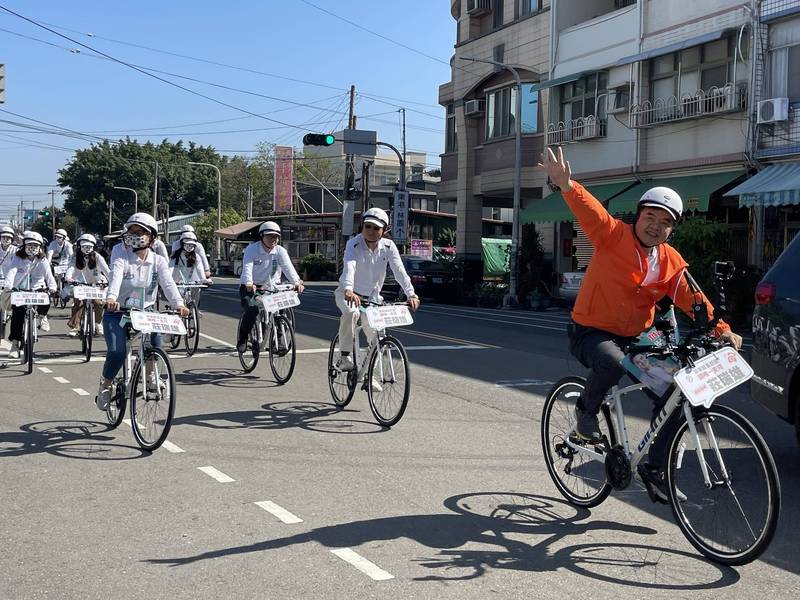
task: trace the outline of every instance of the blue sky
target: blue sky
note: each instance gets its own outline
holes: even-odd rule
[[[441,61],[433,60],[379,38],[308,5],[304,0],[231,2],[170,0],[129,2],[81,0],[71,2],[0,0],[2,5],[89,46],[129,63],[312,106],[300,107],[274,99],[231,91],[166,75],[160,76],[256,114],[273,111],[268,117],[316,131],[330,131],[342,122],[348,87],[354,83],[361,94],[355,111],[361,118],[358,128],[378,130],[380,139],[399,145],[400,131],[397,106],[407,106],[407,147],[429,152],[428,163],[437,164],[444,140],[444,111],[437,103],[438,85],[449,80],[448,61],[453,52],[455,28],[447,0],[405,0],[399,3],[376,0],[308,0],[312,3]],[[274,128],[280,125],[196,97],[112,61],[92,57],[90,51],[69,52],[78,45],[0,10],[0,63],[6,63],[6,102],[0,108],[82,133],[115,139],[127,134],[140,140],[189,139],[226,151],[252,150],[258,140],[298,146],[304,130],[287,128],[212,134],[221,131]],[[18,127],[0,123],[0,183],[52,184],[72,153],[41,144],[76,149],[89,143],[68,137],[17,131]],[[44,203],[46,188],[0,187],[0,219],[22,201]],[[315,83],[309,84],[221,67],[133,47],[131,43]],[[1,119],[23,122],[21,118],[0,112]],[[43,40],[59,47],[20,37],[14,33]]]

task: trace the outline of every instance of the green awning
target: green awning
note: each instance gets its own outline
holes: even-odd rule
[[[531,87],[531,91],[537,91],[576,81],[582,77],[587,72],[580,72],[569,75],[538,82]]]
[[[556,191],[543,199],[534,201],[520,212],[520,223],[524,224],[550,222],[571,221],[575,220],[574,216],[564,201],[560,191]],[[600,202],[604,203],[634,182],[622,182],[618,183],[591,185],[586,187]]]
[[[635,213],[638,200],[644,192],[651,187],[662,186],[674,189],[683,199],[685,211],[696,210],[703,213],[708,211],[710,196],[718,190],[743,175],[744,171],[738,170],[728,172],[689,176],[646,179],[638,186],[612,200],[609,206],[609,213],[616,214]]]
[[[511,239],[499,238],[482,238],[482,256],[484,264],[484,274],[488,276],[499,277],[509,272],[509,252],[511,243]]]

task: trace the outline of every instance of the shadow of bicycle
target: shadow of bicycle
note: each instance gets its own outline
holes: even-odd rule
[[[87,460],[129,460],[151,455],[137,446],[127,445],[114,442],[114,438],[108,435],[112,430],[107,423],[88,421],[70,421],[47,421],[30,423],[20,426],[19,431],[7,432],[0,432],[0,458],[19,456],[46,452],[60,457]]]

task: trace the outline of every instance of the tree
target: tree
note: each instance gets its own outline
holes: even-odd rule
[[[215,240],[214,233],[217,228],[217,211],[214,209],[205,213],[194,221],[195,234],[209,253],[215,245]],[[222,227],[228,227],[243,221],[243,216],[232,208],[224,208],[222,214],[221,221]]]

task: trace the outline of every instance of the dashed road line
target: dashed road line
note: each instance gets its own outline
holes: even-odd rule
[[[519,379],[517,380],[503,380],[495,382],[495,386],[504,388],[523,387],[530,387],[528,386],[539,387],[551,386],[555,383],[553,381],[536,379]]]
[[[221,483],[226,483],[235,482],[235,480],[212,466],[206,466],[202,467],[197,468],[217,481]]]
[[[199,335],[204,338],[227,347],[236,348],[235,344],[230,344],[230,343],[208,335],[201,332]]]
[[[256,505],[262,508],[280,520],[284,523],[289,524],[301,523],[303,520],[282,507],[270,501],[260,501],[255,503]]]
[[[376,581],[382,581],[392,579],[395,577],[349,548],[342,548],[330,550],[333,554],[337,556],[371,578]]]
[[[81,388],[74,388],[71,390],[80,396],[87,396],[91,395],[89,392]]]
[[[37,367],[40,372],[47,374],[53,373],[52,372],[52,370],[46,367]]]
[[[166,449],[169,453],[185,453],[185,450],[184,450],[175,444],[167,440],[163,442],[162,447]]]
[[[53,378],[55,381],[59,383],[66,384],[70,383],[70,381],[63,377],[58,376],[54,376]]]

